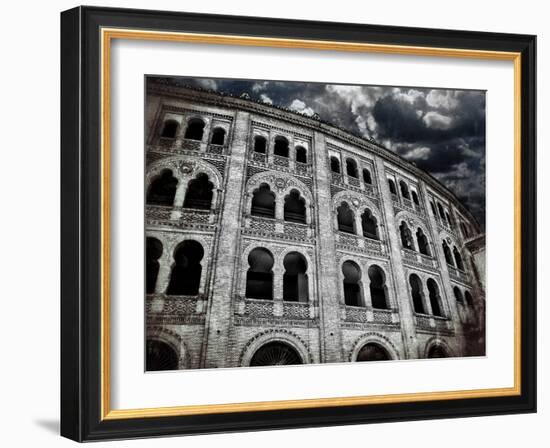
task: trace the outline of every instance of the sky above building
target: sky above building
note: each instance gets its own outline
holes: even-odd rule
[[[322,120],[332,123],[357,135],[370,138],[431,174],[456,195],[477,219],[484,229],[485,219],[485,91],[479,91],[408,87],[328,84],[299,82],[194,78],[170,78],[174,83],[229,93],[237,97],[245,91],[254,99],[309,115],[318,114]]]

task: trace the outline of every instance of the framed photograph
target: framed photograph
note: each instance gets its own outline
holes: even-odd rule
[[[535,36],[150,11],[81,7],[61,13],[62,322],[61,335],[61,435],[79,441],[536,412],[536,363]]]

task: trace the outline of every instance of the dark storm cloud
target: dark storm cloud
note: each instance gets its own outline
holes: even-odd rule
[[[485,92],[442,89],[426,89],[406,87],[356,86],[294,82],[214,79],[179,78],[171,82],[225,92],[237,96],[244,92],[248,93],[253,99],[280,106],[311,116],[316,113],[323,119],[358,135],[373,139],[431,174],[457,195],[476,217],[483,227],[485,219]]]

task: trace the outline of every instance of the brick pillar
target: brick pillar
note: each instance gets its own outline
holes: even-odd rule
[[[443,309],[447,317],[452,319],[455,332],[462,335],[462,325],[460,319],[459,313],[451,283],[448,269],[442,245],[442,240],[439,235],[436,218],[430,212],[429,217],[429,224],[432,236],[433,236],[434,250],[433,256],[438,260],[440,266],[441,280],[443,284],[440,292]],[[423,196],[427,198],[428,197],[425,184],[421,182],[420,186]]]
[[[338,282],[338,267],[336,262],[335,235],[336,230],[333,226],[330,185],[331,181],[331,175],[324,135],[318,132],[314,133],[314,149],[312,153],[314,172],[314,184],[316,192],[316,206],[315,210],[317,227],[317,267],[319,286],[319,307],[321,327],[321,362],[343,362],[342,343],[342,336],[340,326],[340,310]]]
[[[230,327],[232,320],[232,299],[230,295],[233,290],[234,269],[240,265],[240,255],[237,251],[241,224],[241,207],[245,199],[240,193],[243,189],[245,169],[245,158],[250,117],[248,113],[238,111],[235,118],[231,155],[228,159],[229,164],[225,191],[233,194],[226,194],[224,208],[220,212],[220,222],[217,252],[212,255],[216,261],[209,308],[206,317],[205,338],[202,367],[209,368],[224,367],[231,354],[229,348],[229,341]]]
[[[377,157],[375,161],[379,187],[382,199],[381,203],[385,217],[388,248],[392,263],[392,269],[395,286],[396,300],[400,316],[401,328],[404,344],[404,350],[406,358],[417,358],[419,357],[414,314],[408,285],[402,260],[400,235],[398,225],[395,220],[395,218],[389,185],[386,177],[384,163],[381,158]]]

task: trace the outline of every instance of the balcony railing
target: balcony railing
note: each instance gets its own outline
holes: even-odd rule
[[[297,174],[306,175],[310,172],[310,165],[306,163],[296,162],[295,163],[295,170]]]
[[[206,310],[206,298],[200,295],[192,296],[183,295],[177,296],[162,294],[158,293],[156,294],[149,294],[146,298],[146,312],[147,316],[152,316],[157,315],[177,317],[200,314],[204,314]]]
[[[192,209],[188,208],[153,205],[146,205],[146,220],[149,222],[178,222],[181,224],[196,224],[211,225],[217,223],[218,214],[216,210]]]
[[[181,147],[186,150],[200,151],[201,141],[195,140],[184,139],[182,142]]]
[[[222,145],[218,145],[210,144],[207,148],[207,152],[213,154],[217,154],[221,155],[225,153],[226,147]]]
[[[166,221],[171,219],[171,214],[173,210],[173,207],[156,205],[146,205],[146,220],[162,221]]]
[[[292,222],[270,218],[255,216],[246,216],[245,225],[245,229],[249,232],[257,232],[261,234],[271,234],[273,237],[287,239],[293,239],[304,240],[310,238],[314,235],[314,229],[313,225]]]
[[[286,157],[281,156],[273,155],[273,162],[275,166],[288,167],[289,167],[289,159]]]
[[[457,281],[469,283],[469,277],[467,273],[458,269],[451,265],[447,264],[448,269],[450,278]]]
[[[415,317],[416,323],[416,327],[419,329],[432,332],[445,331],[452,331],[452,321],[446,317],[429,315],[425,314],[416,314]]]
[[[363,251],[368,251],[376,253],[381,255],[385,253],[385,245],[379,240],[357,235],[339,231],[336,236],[336,241],[340,244],[356,250]]]
[[[310,302],[299,302],[268,299],[261,299],[236,297],[235,313],[240,316],[251,319],[259,319],[263,318],[289,320],[307,320],[314,319],[314,314],[315,306]]]
[[[403,261],[410,264],[417,265],[421,265],[425,266],[429,268],[437,268],[437,262],[435,258],[431,256],[423,254],[407,248],[402,248],[402,253]]]
[[[267,162],[267,156],[265,153],[253,152],[251,157],[252,161],[259,163],[266,164]]]
[[[381,309],[369,307],[363,307],[344,305],[344,319],[346,322],[361,323],[373,323],[387,325],[395,325],[399,323],[398,315],[396,310],[388,309]]]

